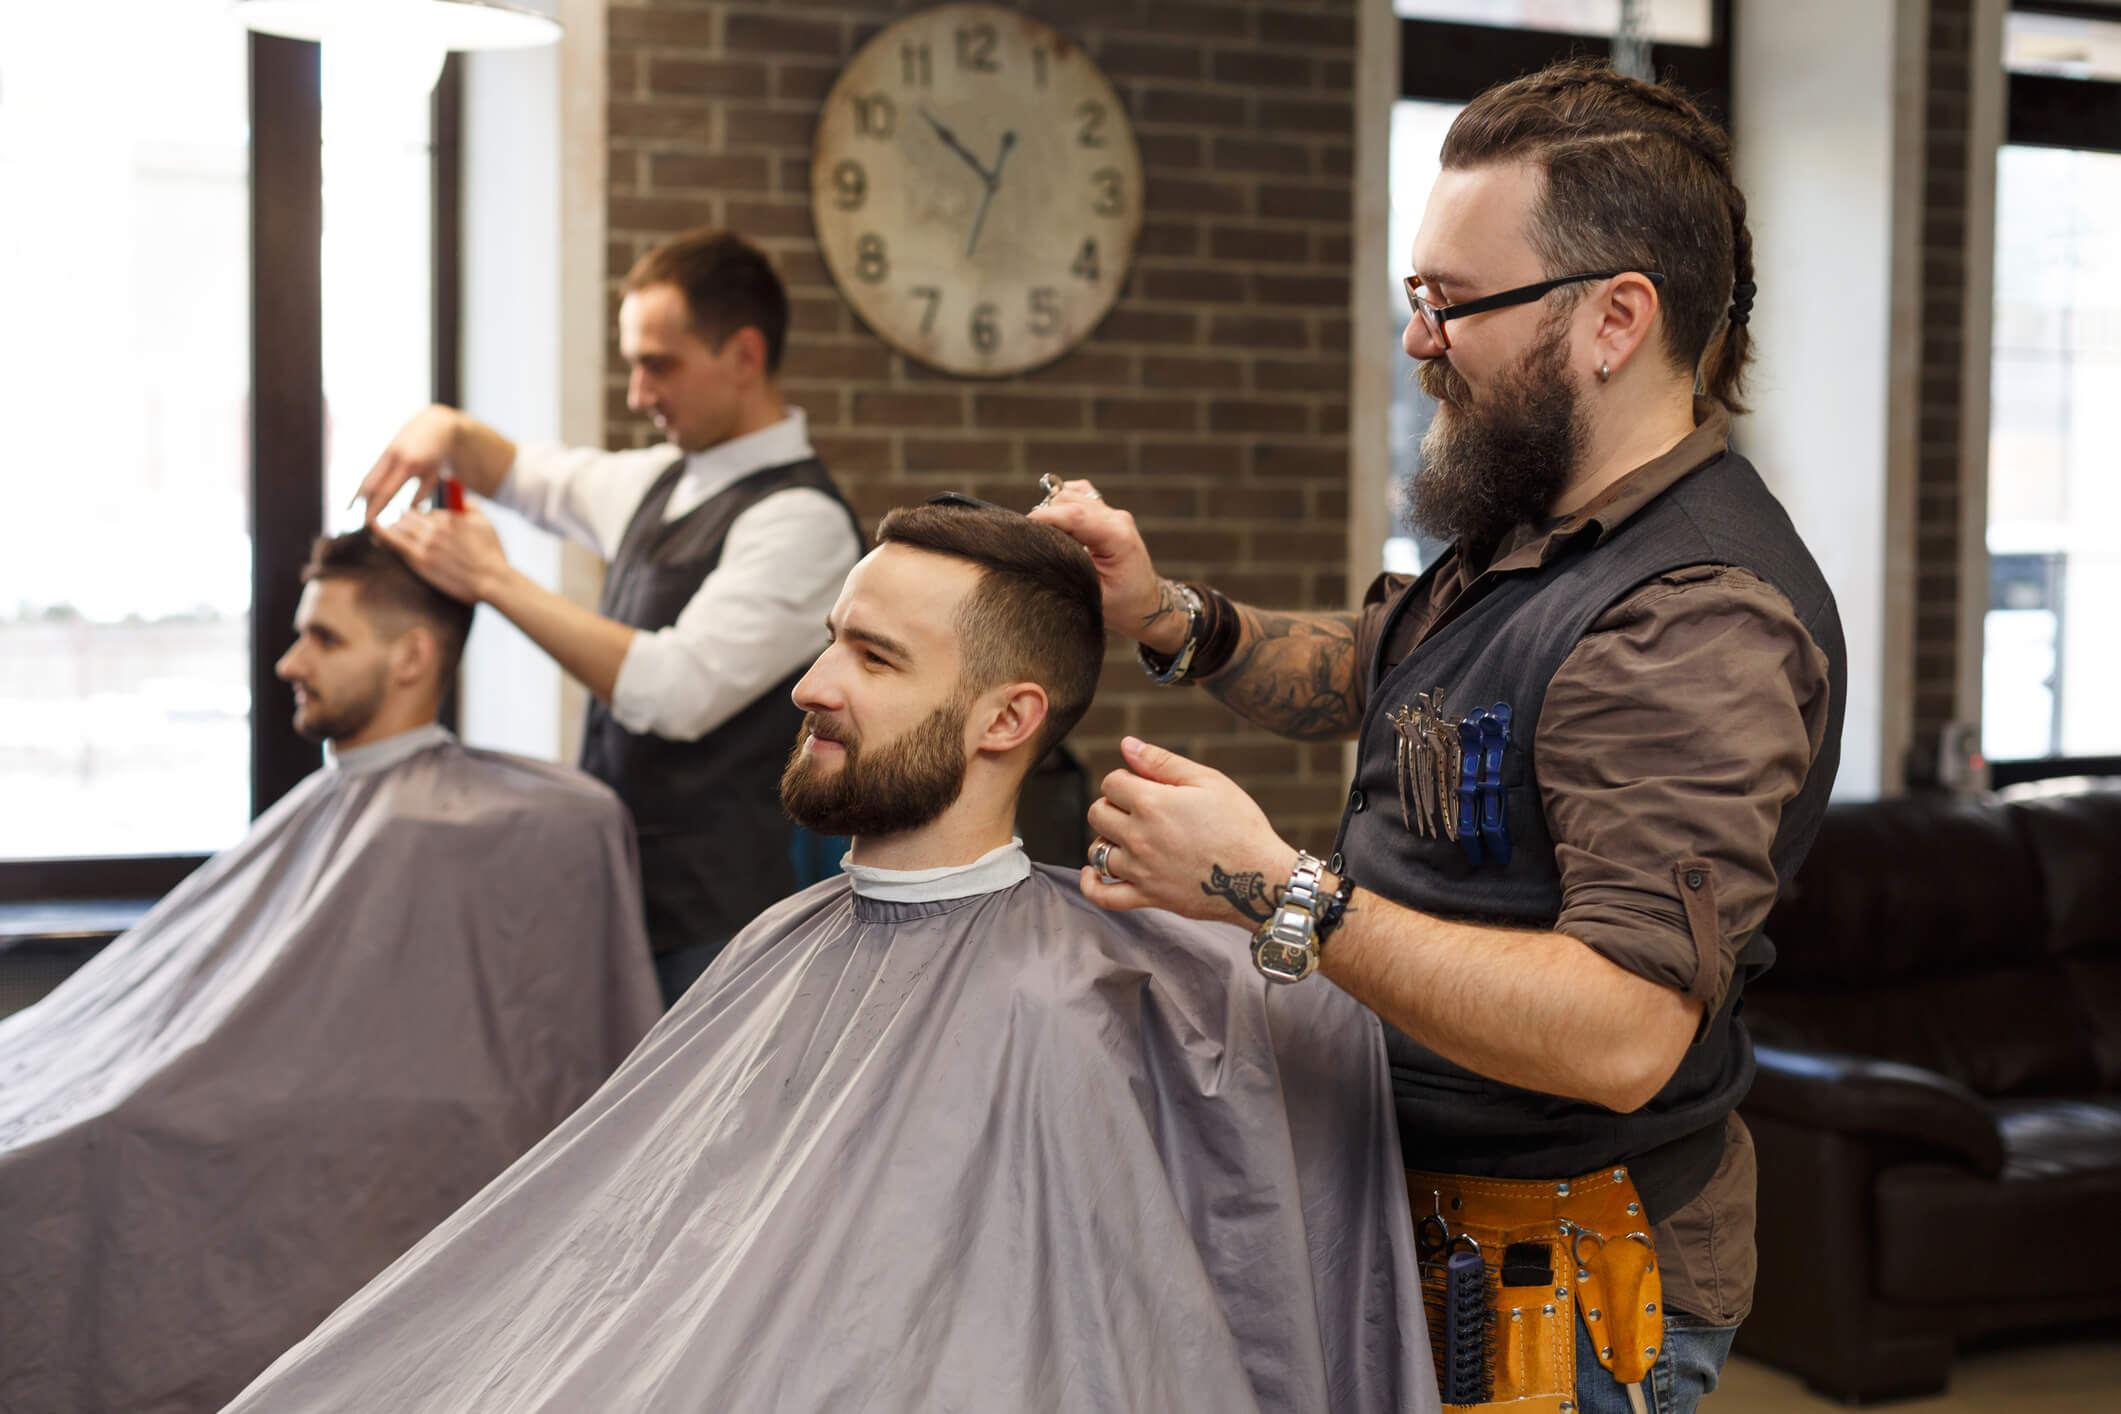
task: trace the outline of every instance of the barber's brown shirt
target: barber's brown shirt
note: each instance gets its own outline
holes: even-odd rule
[[[1733,974],[1737,952],[1764,921],[1778,888],[1769,852],[1785,805],[1796,795],[1822,746],[1828,718],[1828,662],[1784,596],[1745,569],[1705,563],[1666,574],[1634,591],[1598,619],[1552,679],[1532,740],[1537,779],[1560,873],[1563,901],[1556,929],[1638,976],[1684,990],[1694,978],[1698,949],[1719,959],[1718,987],[1703,1012],[1712,1017]],[[1389,608],[1403,593],[1417,593],[1386,647],[1385,670],[1491,590],[1505,572],[1540,565],[1586,542],[1595,546],[1660,493],[1726,450],[1729,416],[1716,404],[1696,403],[1697,428],[1668,453],[1633,471],[1572,516],[1512,530],[1482,567],[1449,553],[1424,585],[1390,574],[1373,583],[1358,621],[1356,646],[1364,690]],[[1754,1280],[1755,1164],[1750,1136],[1734,1114],[1723,1162],[1702,1194],[1655,1230],[1668,1306],[1722,1323],[1740,1320],[1750,1309]],[[1714,918],[1691,923],[1674,864],[1697,857],[1712,860],[1719,887]]]

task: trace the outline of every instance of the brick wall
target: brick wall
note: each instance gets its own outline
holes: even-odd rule
[[[818,253],[809,216],[808,156],[818,108],[841,67],[871,35],[921,3],[614,3],[609,8],[610,115],[609,274],[615,313],[619,281],[638,254],[672,232],[709,223],[743,231],[775,255],[795,302],[784,387],[809,416],[814,443],[869,525],[888,508],[952,488],[1028,507],[1040,473],[1093,477],[1111,502],[1135,512],[1165,574],[1209,580],[1239,598],[1285,608],[1344,606],[1354,0],[1269,4],[1199,0],[1095,0],[1017,5],[1085,45],[1128,106],[1143,154],[1146,214],[1132,277],[1111,315],[1082,347],[1049,368],[1005,382],[947,379],[903,358],[868,331],[843,302]],[[1341,789],[1341,748],[1292,744],[1246,728],[1198,690],[1155,689],[1115,647],[1096,703],[1072,740],[1096,779],[1117,763],[1118,737],[1135,732],[1228,771],[1249,788],[1293,843],[1329,847]],[[651,431],[624,407],[624,366],[613,345],[608,363],[607,442],[621,447],[647,440]]]
[[[1960,715],[1962,531],[1962,465],[1969,148],[1971,105],[1972,0],[1930,0],[1927,52],[1920,286],[1922,292],[1918,408],[1911,746],[1908,770],[1910,785],[1934,779],[1938,741],[1944,726]]]

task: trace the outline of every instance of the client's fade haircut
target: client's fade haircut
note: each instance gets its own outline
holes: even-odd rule
[[[365,528],[316,540],[300,577],[303,583],[331,580],[351,581],[357,586],[357,600],[369,613],[399,620],[414,619],[434,630],[440,653],[441,679],[446,687],[456,672],[474,613],[474,606],[444,594],[415,573],[398,552]]]
[[[1100,582],[1087,551],[1063,531],[1015,512],[988,506],[928,504],[891,511],[877,529],[877,543],[902,545],[971,562],[983,571],[979,584],[964,600],[957,623],[963,691],[976,693],[1005,682],[1037,682],[1048,693],[1049,712],[1035,747],[1041,756],[1065,738],[1091,704],[1100,674],[1104,645]]]
[[[629,294],[660,284],[673,285],[683,293],[693,328],[710,347],[719,351],[731,336],[746,326],[758,328],[765,342],[767,373],[776,375],[780,367],[789,319],[789,300],[782,282],[765,254],[732,232],[703,228],[681,233],[638,258],[625,279],[624,290]]]

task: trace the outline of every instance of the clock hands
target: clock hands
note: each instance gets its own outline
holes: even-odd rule
[[[1015,142],[1014,131],[1004,131],[993,174],[988,180],[985,193],[968,237],[966,252],[968,258],[972,255],[981,231],[988,207],[999,185],[1002,168]]]
[[[950,129],[944,125],[923,106],[921,113],[935,130],[942,141],[977,173],[985,184],[992,186],[992,179],[979,161],[958,139]]]
[[[975,171],[983,183],[984,193],[968,238],[966,253],[970,257],[976,246],[988,207],[999,185],[1002,169],[1015,144],[1016,136],[1013,131],[1004,131],[994,169],[990,171],[969,151],[949,128],[923,106],[921,113],[944,143]]]

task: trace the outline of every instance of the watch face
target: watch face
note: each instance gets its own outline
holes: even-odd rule
[[[1129,266],[1141,221],[1143,176],[1133,134],[1117,95],[1082,50],[1062,34],[1014,12],[987,5],[948,5],[920,12],[890,27],[867,44],[843,71],[821,113],[812,161],[813,213],[821,250],[841,290],[870,328],[907,355],[952,372],[996,376],[1018,373],[1052,360],[1085,338],[1114,303]]]
[[[1287,982],[1300,981],[1309,975],[1316,962],[1315,949],[1303,944],[1293,944],[1272,936],[1256,937],[1254,945],[1254,961],[1259,970],[1271,980]]]

